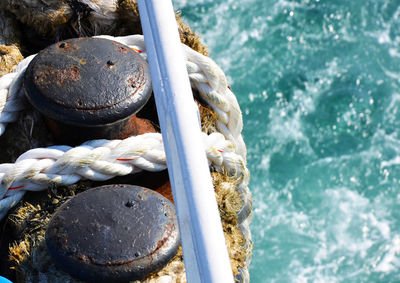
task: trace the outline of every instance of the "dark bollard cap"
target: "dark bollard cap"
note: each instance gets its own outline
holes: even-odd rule
[[[152,93],[151,80],[147,64],[141,56],[127,46],[111,40],[96,38],[78,38],[64,41],[51,45],[37,54],[27,68],[24,79],[24,90],[28,99],[34,107],[46,117],[54,121],[79,127],[97,127],[123,120],[139,111],[147,102]]]
[[[163,196],[146,188],[129,185],[108,185],[86,191],[76,196],[62,205],[52,218],[46,232],[46,241],[49,252],[57,265],[66,272],[81,279],[96,282],[123,282],[142,279],[161,268],[176,254],[179,244],[179,235],[174,206]]]

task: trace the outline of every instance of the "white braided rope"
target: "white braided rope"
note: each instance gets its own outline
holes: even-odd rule
[[[0,220],[7,212],[23,195],[24,191],[38,191],[46,189],[50,184],[63,185],[71,185],[82,179],[101,181],[110,179],[116,176],[121,176],[136,173],[143,170],[150,171],[160,171],[166,169],[166,162],[161,133],[147,133],[139,136],[135,136],[122,140],[93,140],[74,148],[67,146],[56,146],[45,148],[38,148],[30,150],[20,156],[15,163],[0,164]],[[219,133],[209,135],[203,134],[203,138],[209,163],[218,170],[227,170],[231,176],[245,176],[247,172],[243,158],[234,152],[235,148],[231,142],[225,139],[223,135]]]
[[[22,83],[22,79],[26,68],[34,56],[30,56],[21,61],[13,73],[6,74],[0,78],[0,136],[4,133],[6,125],[11,122],[15,122],[18,118],[19,112],[24,109],[24,99],[23,95],[20,91]]]
[[[155,133],[150,133],[121,140],[96,140],[87,142],[78,147],[58,146],[33,149],[21,155],[14,164],[0,164],[0,219],[19,201],[27,190],[34,191],[43,190],[51,184],[66,185],[74,184],[81,179],[98,180],[106,180],[114,177],[135,173],[142,170],[153,171],[160,171],[166,169],[166,163],[161,134]],[[239,187],[247,189],[249,175],[246,165],[246,149],[241,134],[243,125],[241,112],[235,96],[228,87],[224,73],[214,61],[182,44],[186,59],[187,67],[192,86],[198,90],[202,97],[218,115],[217,128],[223,134],[215,133],[208,136],[203,133],[206,151],[209,162],[217,171],[226,171],[232,176],[236,176],[241,179]],[[26,67],[35,55],[31,55],[22,61],[17,67],[14,73],[8,74],[0,78],[0,135],[3,134],[6,124],[17,120],[19,111],[23,109],[23,96],[20,91],[22,78]],[[140,52],[146,58],[143,35],[133,35],[124,37],[98,36],[123,43]]]

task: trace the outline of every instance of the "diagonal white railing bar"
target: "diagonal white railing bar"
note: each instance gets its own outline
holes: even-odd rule
[[[163,138],[167,161],[179,223],[187,278],[188,282],[205,282],[226,283],[233,282],[233,277],[221,223],[208,165],[204,146],[201,142],[201,131],[197,114],[197,108],[194,102],[178,33],[178,29],[172,4],[170,0],[138,0],[139,9],[148,57],[157,109]]]

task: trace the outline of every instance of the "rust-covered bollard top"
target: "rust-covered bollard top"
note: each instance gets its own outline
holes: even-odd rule
[[[179,235],[174,206],[171,202],[158,193],[142,187],[127,185],[110,185],[92,189],[79,194],[62,205],[50,221],[46,233],[46,241],[49,252],[58,266],[63,270],[81,279],[96,282],[124,282],[142,279],[161,268],[176,254],[179,244]]]
[[[64,41],[54,44],[41,51],[32,61],[27,68],[24,80],[24,90],[28,99],[35,108],[45,116],[47,123],[52,130],[56,137],[70,139],[74,136],[79,137],[79,141],[71,139],[73,143],[95,138],[124,138],[130,135],[131,127],[128,125],[132,116],[144,106],[150,97],[152,92],[150,75],[147,64],[141,56],[127,46],[114,41],[97,38],[78,38]]]

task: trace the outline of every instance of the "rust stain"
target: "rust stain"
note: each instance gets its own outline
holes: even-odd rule
[[[118,43],[117,42],[113,42],[113,46],[114,44],[117,48],[117,52],[123,53],[127,53],[131,50],[129,48],[122,46]]]
[[[59,86],[63,85],[64,81],[68,80],[71,81],[79,81],[80,79],[80,71],[78,67],[76,66],[70,66],[72,67],[61,70],[56,70],[52,67],[38,71],[38,72],[34,79],[35,83],[44,87],[48,86],[52,84],[54,80],[56,81]]]
[[[46,69],[38,71],[37,75],[35,75],[34,80],[36,84],[41,84],[39,83],[45,84],[49,84],[51,80],[50,78],[55,74],[54,68],[52,67],[48,67],[48,69]]]
[[[67,80],[71,81],[75,81],[75,82],[80,80],[80,71],[78,67],[77,66],[73,66],[69,68],[68,69],[60,70],[55,74],[55,78],[60,86]]]
[[[120,135],[119,136],[120,139],[124,139],[129,137],[132,136],[140,135],[146,133],[155,133],[157,132],[151,121],[147,119],[139,118],[136,115],[132,115],[129,120],[126,124],[125,128],[122,130]]]
[[[166,234],[163,238],[158,241],[156,246],[155,249],[148,255],[152,260],[152,255],[154,255],[158,250],[164,246],[164,245],[172,235],[175,229],[175,224],[173,223],[169,223],[165,229],[166,230],[164,230]]]
[[[55,237],[56,241],[56,246],[57,246],[62,249],[65,250],[68,248],[68,238],[65,234],[60,232],[57,228],[52,231],[52,233],[57,236]]]
[[[159,193],[165,197],[169,200],[174,204],[174,202],[171,185],[169,180],[166,181],[166,182],[154,190]],[[165,206],[164,202],[163,205]]]
[[[145,78],[144,71],[144,67],[142,64],[141,68],[142,69],[138,71],[134,77],[132,77],[132,76],[128,78],[127,83],[129,87],[133,88],[133,92],[131,92],[131,94],[132,96],[136,94],[145,84],[147,81]]]
[[[111,71],[114,67],[115,63],[113,63],[113,62],[109,60],[109,61],[106,62],[106,68],[111,69]]]
[[[74,256],[74,257],[78,259],[87,264],[88,263],[92,262],[91,261],[88,257],[84,255],[79,254]]]
[[[117,51],[121,53],[125,53],[129,52],[129,49],[124,47],[118,47]]]
[[[136,196],[138,199],[143,200],[147,200],[147,196],[146,195],[142,193],[138,193]]]
[[[58,49],[61,49],[68,52],[71,51],[75,50],[79,50],[81,48],[78,45],[72,44],[68,42],[62,42],[58,44]]]
[[[133,77],[129,77],[127,81],[129,86],[133,88],[136,88],[136,82],[137,84],[136,79],[136,78]]]

